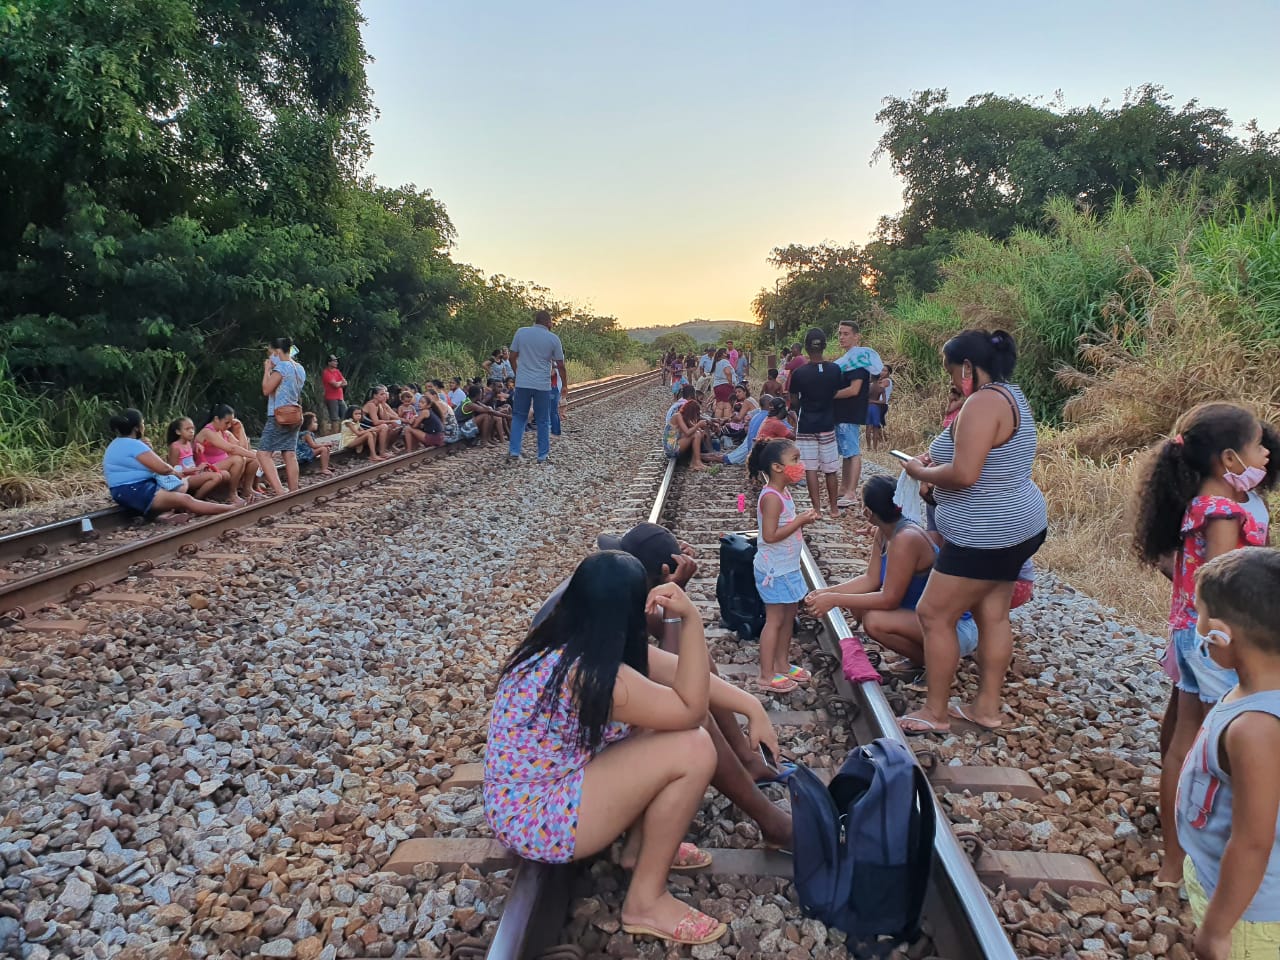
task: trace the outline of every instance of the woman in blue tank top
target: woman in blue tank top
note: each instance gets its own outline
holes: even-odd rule
[[[886,476],[878,475],[864,482],[862,493],[865,519],[876,529],[866,573],[847,582],[811,592],[804,601],[807,611],[819,617],[837,606],[861,619],[864,632],[879,645],[906,658],[914,671],[925,663],[922,629],[915,609],[927,584],[939,547],[923,528],[902,516],[901,508],[894,502],[895,483]],[[971,654],[977,643],[977,630],[967,611],[957,628],[963,657]]]

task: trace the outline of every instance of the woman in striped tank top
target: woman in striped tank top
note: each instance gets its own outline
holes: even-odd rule
[[[917,608],[923,632],[928,694],[923,708],[899,721],[905,734],[946,733],[953,718],[991,731],[1002,726],[1002,685],[1012,657],[1012,633],[1009,620],[1011,597],[1020,569],[1044,542],[1048,522],[1044,497],[1030,477],[1037,446],[1034,418],[1022,390],[1008,381],[1016,362],[1016,345],[1008,332],[972,329],[963,331],[943,345],[943,358],[952,382],[965,399],[958,418],[933,441],[928,454],[905,464],[907,475],[933,486],[938,529],[944,540],[932,575]],[[979,690],[972,705],[949,705],[950,693],[961,654],[955,626],[966,610],[972,611],[980,638],[974,657],[979,669]]]

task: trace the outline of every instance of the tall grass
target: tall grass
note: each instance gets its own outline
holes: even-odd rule
[[[103,434],[109,414],[106,404],[73,390],[57,399],[23,391],[8,374],[7,366],[0,359],[0,507],[14,507],[60,496],[74,495],[101,489],[100,460]]]

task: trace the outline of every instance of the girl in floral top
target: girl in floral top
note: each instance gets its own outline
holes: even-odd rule
[[[495,696],[485,750],[484,800],[486,819],[499,840],[526,858],[546,862],[580,860],[605,850],[625,831],[631,831],[621,862],[634,871],[621,911],[621,930],[688,944],[709,943],[726,933],[726,925],[676,899],[667,890],[669,870],[709,867],[710,856],[682,840],[716,768],[716,749],[702,724],[710,707],[740,703],[742,694],[712,676],[700,614],[677,583],[664,583],[649,589],[644,566],[633,555],[606,551],[587,557],[576,570],[550,616],[531,631],[505,664]],[[651,612],[680,625],[678,656],[649,646],[647,617]],[[753,746],[776,747],[776,736],[766,722],[749,726]]]
[[[1201,566],[1214,557],[1242,547],[1267,545],[1269,516],[1259,492],[1271,488],[1280,472],[1280,433],[1240,406],[1211,402],[1192,409],[1179,420],[1173,437],[1163,442],[1148,458],[1136,489],[1134,545],[1143,563],[1161,569],[1173,582],[1169,639],[1162,663],[1176,686],[1162,724],[1161,743],[1163,757],[1160,798],[1165,854],[1156,886],[1181,884],[1183,852],[1176,835],[1175,813],[1178,773],[1207,711],[1237,684],[1234,673],[1215,664],[1196,643],[1195,575]]]

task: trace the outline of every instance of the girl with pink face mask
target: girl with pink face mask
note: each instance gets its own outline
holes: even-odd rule
[[[1161,663],[1176,686],[1162,723],[1161,744],[1163,754],[1160,805],[1166,851],[1156,886],[1177,886],[1182,880],[1183,852],[1177,838],[1174,816],[1179,770],[1209,708],[1223,698],[1238,682],[1234,671],[1215,664],[1197,637],[1195,581],[1197,570],[1212,558],[1245,546],[1265,546],[1268,540],[1269,512],[1259,493],[1274,484],[1280,464],[1280,434],[1242,407],[1223,402],[1198,405],[1179,419],[1172,437],[1162,442],[1148,457],[1135,492],[1135,547],[1142,562],[1161,569],[1173,582],[1169,640]]]
[[[754,565],[755,582],[766,611],[766,621],[760,636],[760,671],[756,688],[765,693],[787,693],[811,679],[809,672],[790,663],[789,655],[797,606],[809,591],[801,570],[802,528],[819,520],[813,509],[798,515],[789,487],[805,481],[806,473],[797,447],[791,440],[776,438],[756,441],[747,459],[748,475],[760,477],[765,484],[757,499],[758,542]]]

